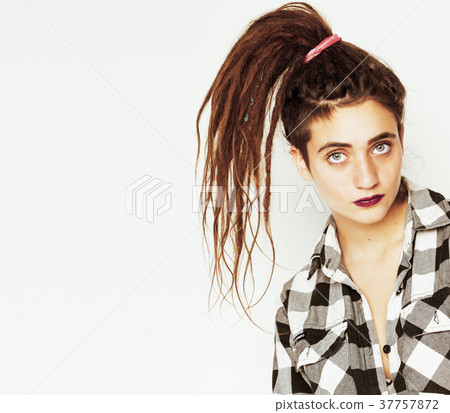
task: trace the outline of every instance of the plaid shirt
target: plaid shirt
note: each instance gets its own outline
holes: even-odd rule
[[[284,284],[277,313],[272,385],[273,393],[288,394],[391,394],[450,393],[450,266],[449,249],[450,227],[450,200],[438,193],[403,178],[408,186],[408,199],[404,243],[399,263],[395,287],[387,307],[386,342],[388,346],[391,381],[386,381],[378,342],[370,309],[367,300],[352,280],[342,261],[335,220],[330,215],[308,264]]]

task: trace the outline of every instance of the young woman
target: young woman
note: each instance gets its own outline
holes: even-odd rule
[[[276,317],[273,392],[285,394],[390,394],[450,393],[450,261],[449,256],[450,202],[441,194],[415,184],[401,174],[403,150],[405,89],[393,71],[370,54],[336,35],[316,10],[306,3],[289,3],[253,21],[231,50],[206,96],[197,118],[197,129],[200,149],[199,121],[206,104],[211,100],[211,113],[206,144],[206,161],[204,173],[204,233],[206,237],[206,214],[209,203],[214,203],[214,252],[213,285],[216,277],[223,296],[235,292],[245,310],[239,291],[239,271],[244,247],[249,256],[242,281],[243,285],[259,228],[254,233],[250,219],[251,205],[261,197],[251,200],[249,186],[270,188],[271,155],[276,127],[280,120],[293,159],[302,178],[312,182],[332,212],[307,264],[284,285]],[[272,245],[274,264],[275,256],[269,221],[270,191],[264,191],[262,208],[265,228]],[[223,294],[222,262],[231,274],[231,287]],[[248,223],[253,237],[251,247],[245,242]],[[225,249],[227,238],[232,240],[233,256]],[[208,188],[221,188],[216,199]],[[231,267],[224,255],[231,256]]]

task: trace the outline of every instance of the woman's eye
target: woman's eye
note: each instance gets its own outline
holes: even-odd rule
[[[342,160],[342,156],[346,156],[341,152],[335,152],[331,154],[327,157],[327,160],[331,163],[341,163],[340,161]]]
[[[332,152],[327,158],[328,162],[332,164],[341,164],[344,159],[345,155],[341,152]],[[383,142],[378,144],[374,147],[374,148],[377,154],[383,154],[387,153],[392,145],[391,143],[387,142]]]
[[[381,150],[384,148],[389,149],[390,145],[391,144],[385,143],[381,143],[379,144],[374,148],[378,150],[381,146]],[[385,153],[386,151],[380,151],[382,152],[377,152],[380,153]]]

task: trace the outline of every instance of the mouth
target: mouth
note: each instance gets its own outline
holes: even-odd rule
[[[354,201],[354,204],[358,206],[370,206],[378,203],[384,196],[384,194],[378,194],[371,197],[363,198],[356,201]]]

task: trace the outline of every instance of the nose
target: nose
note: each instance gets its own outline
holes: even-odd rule
[[[374,160],[367,156],[363,156],[357,160],[354,170],[354,181],[355,187],[363,189],[370,189],[374,187],[378,184],[379,180],[377,169]]]

